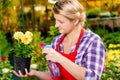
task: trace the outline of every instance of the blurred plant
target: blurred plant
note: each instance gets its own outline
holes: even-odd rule
[[[106,58],[105,63],[105,69],[101,77],[101,80],[120,80],[120,44],[115,45],[117,44],[110,44],[108,47],[110,48],[108,49]]]
[[[99,15],[101,11],[102,10],[98,7],[94,7],[89,9],[88,9],[86,13],[87,17],[88,18],[92,18],[99,17]]]
[[[114,46],[120,43],[120,35],[119,37],[120,31],[114,32],[109,32],[108,30],[102,29],[98,28],[100,29],[94,30],[93,31],[101,37],[107,49],[108,47],[109,49],[109,44],[114,44]],[[118,48],[118,47],[117,46],[117,48]]]
[[[35,61],[31,63],[33,63],[31,66],[32,69],[36,69],[41,71],[47,71],[48,69],[48,64],[45,58],[45,55],[41,54],[43,47],[47,44],[43,42],[42,41],[39,45],[39,49],[41,52],[37,54],[33,57],[33,61]],[[38,64],[36,64],[36,63],[37,63]],[[36,65],[36,68],[35,67]]]
[[[54,26],[50,26],[49,35],[45,38],[44,38],[41,40],[48,44],[50,44],[53,38],[59,34],[59,33],[58,29]]]
[[[1,31],[2,29],[5,33],[7,30],[8,29],[10,29],[10,31],[14,31],[16,27],[20,26],[20,21],[18,21],[19,10],[18,12],[17,10],[17,6],[19,3],[19,1],[15,0],[0,0],[0,11],[1,9],[0,14],[0,19]]]
[[[6,36],[4,32],[0,30],[0,48],[2,55],[3,55],[7,56],[9,52],[10,48],[11,47],[9,42],[7,41]]]
[[[109,32],[108,34],[108,30],[99,28],[97,30],[93,30],[93,32],[97,33],[100,37],[104,39],[104,37],[108,36]]]
[[[116,32],[114,32],[107,34],[109,35],[104,36],[103,40],[104,40],[106,46],[108,49],[109,44],[116,44],[120,43],[120,35],[119,37],[120,31]]]
[[[6,56],[2,56],[0,59],[0,80],[12,80],[12,67],[9,62],[8,58]]]
[[[41,38],[41,33],[36,31],[34,32],[33,33],[34,37],[33,35],[33,40],[32,44],[34,45],[34,49],[35,53],[34,52],[35,56],[32,56],[31,66],[32,65],[34,64],[34,67],[35,67],[35,63],[37,67],[36,69],[42,71],[47,71],[48,70],[48,66],[46,65],[48,65],[45,59],[45,56],[41,54],[43,47],[47,44],[43,41],[41,41],[42,37]],[[33,69],[34,69],[34,68],[33,68]]]

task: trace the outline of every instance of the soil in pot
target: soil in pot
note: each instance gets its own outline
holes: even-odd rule
[[[21,71],[23,75],[26,74],[25,69],[26,68],[29,73],[30,69],[30,66],[31,58],[26,58],[18,57],[14,57],[14,69],[17,73],[19,70]]]

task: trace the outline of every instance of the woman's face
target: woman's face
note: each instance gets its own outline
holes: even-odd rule
[[[67,18],[59,14],[54,14],[55,22],[55,27],[57,27],[60,33],[65,34],[67,34],[71,32],[74,28],[74,20],[70,20]]]

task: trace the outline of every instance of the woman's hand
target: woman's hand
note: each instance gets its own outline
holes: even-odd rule
[[[30,76],[34,76],[37,77],[42,80],[51,80],[51,76],[49,72],[42,72],[34,70],[32,70],[28,73],[27,69],[25,69],[26,74],[24,75],[20,72],[22,71],[18,71],[18,74],[17,72],[13,70],[13,73],[17,76],[22,78],[26,78]]]
[[[34,76],[35,70],[32,70],[28,73],[27,69],[25,69],[26,74],[24,76],[19,69],[18,74],[17,72],[13,70],[13,73],[17,76],[22,78],[26,78],[30,76]]]
[[[58,62],[59,63],[63,58],[63,56],[57,52],[57,51],[52,48],[44,48],[42,51],[43,54],[46,54],[46,60],[49,60],[54,62]]]

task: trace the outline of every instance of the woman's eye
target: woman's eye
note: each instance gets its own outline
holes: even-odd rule
[[[62,24],[63,22],[64,21],[56,20],[56,23],[58,23]]]
[[[59,23],[64,23],[61,21],[59,21]]]

